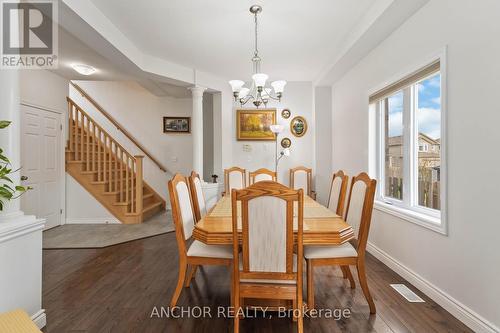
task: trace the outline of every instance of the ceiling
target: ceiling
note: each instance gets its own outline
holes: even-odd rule
[[[248,11],[249,6],[255,3],[263,5],[263,12],[259,16],[259,48],[262,59],[262,71],[270,75],[270,79],[284,79],[290,81],[313,81],[335,59],[340,56],[346,41],[351,33],[376,0],[316,0],[312,1],[282,0],[252,1],[246,0],[219,0],[215,1],[197,0],[150,0],[138,2],[134,0],[91,0],[98,9],[143,53],[165,59],[183,65],[216,74],[225,78],[235,78],[246,79],[252,74],[251,59],[253,51],[253,18]]]
[[[152,78],[142,74],[138,75],[136,71],[130,70],[131,71],[124,70],[122,66],[118,66],[113,62],[106,58],[61,27],[58,32],[59,36],[59,67],[51,71],[69,80],[94,80],[119,81],[135,81],[157,96],[169,96],[179,98],[183,98],[190,97],[190,93],[186,86],[181,86],[161,81],[156,78]],[[97,72],[89,76],[79,74],[70,66],[73,64],[85,64],[90,65],[96,68]]]

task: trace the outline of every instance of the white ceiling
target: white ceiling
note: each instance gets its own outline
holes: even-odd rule
[[[262,71],[269,74],[272,79],[283,79],[291,81],[314,80],[332,61],[340,56],[351,33],[376,0],[316,0],[312,1],[282,0],[253,1],[245,0],[219,0],[215,1],[199,0],[149,0],[139,2],[135,0],[91,0],[100,11],[131,41],[146,54],[169,60],[179,64],[216,74],[226,78],[236,78],[247,79],[252,70],[251,63],[253,48],[253,18],[248,11],[249,6],[255,3],[263,5],[263,11],[259,18],[259,48],[262,59]]]
[[[78,80],[135,81],[157,96],[169,96],[179,98],[183,98],[190,97],[190,93],[186,86],[181,86],[161,81],[143,74],[139,75],[133,70],[128,71],[123,69],[123,66],[119,66],[106,58],[61,27],[59,30],[59,64],[58,68],[52,71],[61,76],[69,80]],[[83,64],[90,65],[97,69],[96,73],[89,76],[79,74],[72,68],[71,64]]]
[[[83,43],[78,39],[63,29],[59,29],[59,65],[57,69],[52,71],[69,80],[107,80],[111,81],[130,80],[130,76],[122,72],[109,61],[105,58]],[[70,66],[73,64],[85,64],[90,65],[97,69],[96,73],[89,76],[79,74]]]

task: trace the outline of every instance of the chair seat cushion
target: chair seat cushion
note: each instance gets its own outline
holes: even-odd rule
[[[190,246],[187,252],[187,257],[202,257],[215,258],[232,259],[233,255],[233,250],[232,246],[228,245],[207,245],[199,241],[195,240]]]
[[[317,259],[336,258],[353,257],[357,257],[357,252],[355,248],[348,242],[344,243],[344,244],[336,246],[304,246],[304,257],[307,259]]]
[[[261,279],[244,279],[240,278],[240,282],[247,283],[260,283],[281,284],[296,284],[296,280],[283,280]],[[297,255],[293,253],[293,272],[297,272]],[[240,252],[239,259],[239,266],[241,272],[243,269],[243,260],[242,255]]]

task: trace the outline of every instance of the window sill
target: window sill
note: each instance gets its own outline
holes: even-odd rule
[[[441,234],[447,235],[447,229],[445,223],[442,223],[441,218],[438,218],[427,215],[407,209],[376,200],[374,206],[374,208],[379,211],[386,213],[426,228]]]

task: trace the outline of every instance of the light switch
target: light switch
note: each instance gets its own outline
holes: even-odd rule
[[[251,152],[252,150],[252,146],[249,144],[243,144],[242,148],[244,152]]]

